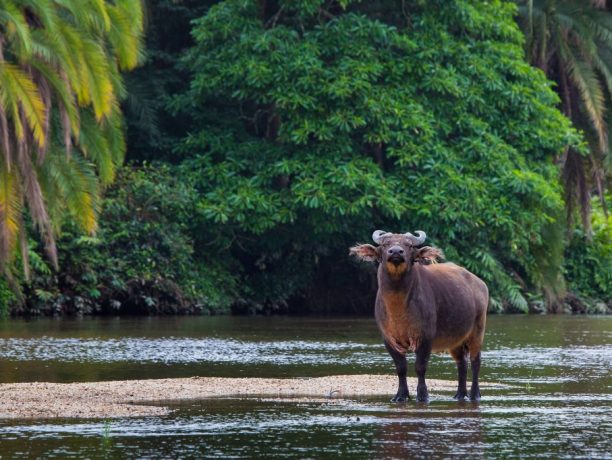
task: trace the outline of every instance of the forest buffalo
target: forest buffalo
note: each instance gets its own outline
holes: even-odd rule
[[[432,263],[443,254],[439,249],[426,246],[418,248],[425,242],[426,236],[424,232],[397,234],[376,230],[371,237],[378,246],[367,244],[358,245],[350,248],[350,254],[366,261],[378,262],[378,289],[375,306],[376,321],[382,333],[385,346],[395,363],[399,380],[398,391],[392,402],[402,402],[410,398],[406,379],[407,371],[406,352],[410,350],[416,353],[415,368],[418,379],[417,390],[417,401],[428,402],[428,392],[424,377],[431,352],[448,350],[456,362],[458,371],[458,386],[455,398],[461,400],[468,396],[466,383],[468,354],[471,360],[472,382],[469,396],[471,400],[480,400],[480,393],[478,379],[480,366],[481,348],[484,335],[488,302],[488,289],[484,282],[466,269],[451,263]]]

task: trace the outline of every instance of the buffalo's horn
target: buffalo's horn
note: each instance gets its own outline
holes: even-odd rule
[[[381,230],[377,230],[373,232],[372,237],[373,241],[377,244],[380,244],[380,240],[382,236],[389,233]]]
[[[418,230],[420,231],[416,231],[417,236],[414,235],[409,232],[405,233],[405,236],[412,242],[415,247],[424,243],[426,239],[426,233],[423,231]]]

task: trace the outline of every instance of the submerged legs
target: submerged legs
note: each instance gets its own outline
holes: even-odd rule
[[[459,400],[463,400],[468,396],[466,378],[467,380],[467,356],[469,350],[472,374],[472,380],[471,389],[469,393],[470,400],[475,401],[480,400],[481,396],[479,386],[479,375],[481,360],[480,346],[472,346],[464,344],[454,349],[450,350],[451,355],[457,364],[458,382],[457,392],[454,398]]]
[[[480,400],[481,396],[479,388],[479,381],[478,383],[481,358],[480,350],[478,353],[471,357],[472,382],[470,393],[470,398],[472,401],[476,401]]]
[[[416,350],[415,368],[418,380],[417,389],[417,401],[422,402],[427,402],[429,398],[425,379],[425,375],[429,358],[431,353],[431,344],[428,342],[423,342]],[[396,396],[390,401],[394,402],[404,402],[410,398],[407,383],[407,363],[405,354],[397,351],[385,341],[385,347],[395,362],[398,378],[398,388]]]
[[[464,344],[449,351],[455,361],[457,366],[458,381],[457,390],[454,398],[458,400],[463,400],[469,397],[473,401],[478,401],[481,397],[479,386],[479,375],[481,359],[480,346],[474,347]],[[417,387],[417,395],[416,400],[419,402],[428,402],[429,398],[428,391],[425,379],[428,363],[431,353],[431,344],[428,342],[422,342],[416,350],[415,369],[418,380]],[[385,341],[385,346],[388,352],[394,360],[398,377],[398,390],[391,402],[404,402],[410,398],[407,383],[407,362],[405,354],[397,351]],[[472,380],[470,392],[468,394],[467,387],[468,355],[470,356],[472,375]]]
[[[425,380],[425,375],[431,351],[431,344],[423,340],[416,350],[415,368],[418,380],[417,389],[417,396],[416,400],[420,402],[429,402],[428,392]]]
[[[407,383],[407,362],[405,354],[401,353],[396,350],[385,341],[384,344],[386,349],[393,359],[395,364],[398,377],[398,389],[396,395],[391,401],[394,402],[404,402],[410,398]]]
[[[460,346],[451,350],[450,353],[457,365],[458,379],[457,394],[453,397],[458,400],[463,400],[468,396],[467,389],[467,383],[466,385],[468,363],[467,362],[467,351],[465,345]]]

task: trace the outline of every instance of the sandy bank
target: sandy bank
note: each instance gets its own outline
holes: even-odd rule
[[[146,405],[147,402],[195,399],[230,396],[272,396],[276,397],[307,396],[313,399],[355,397],[372,395],[391,396],[396,392],[397,378],[392,375],[338,375],[317,378],[291,379],[249,378],[188,378],[77,383],[30,383],[0,384],[0,418],[103,418],[133,416],[164,415],[171,411],[167,407]],[[452,391],[457,387],[455,382],[429,379],[428,386],[433,395],[440,391]],[[415,393],[416,379],[409,379],[410,392]]]

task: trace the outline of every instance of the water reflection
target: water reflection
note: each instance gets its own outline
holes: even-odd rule
[[[443,458],[458,457],[481,458],[485,453],[485,444],[483,440],[483,430],[479,405],[471,402],[458,402],[450,406],[431,405],[420,410],[409,409],[401,410],[396,415],[393,422],[381,425],[376,430],[376,439],[374,443],[376,450],[376,457],[384,458],[431,457]]]

